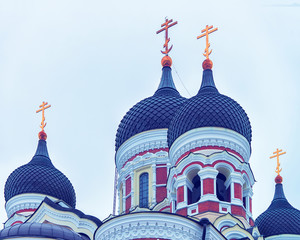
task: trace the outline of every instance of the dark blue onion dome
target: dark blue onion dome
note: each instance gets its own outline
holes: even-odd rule
[[[284,194],[283,187],[281,181],[276,183],[274,197],[268,209],[264,212],[255,220],[255,224],[258,228],[260,233],[265,237],[284,234],[289,234],[300,235],[300,211],[293,207],[287,200]]]
[[[65,227],[59,226],[59,225],[44,223],[25,223],[23,224],[18,224],[5,228],[4,229],[0,231],[0,239],[23,238],[33,238],[31,239],[38,238],[56,239],[73,240],[83,240],[84,238],[79,234]]]
[[[219,93],[215,85],[213,77],[212,70],[208,68],[204,68],[202,82],[200,89],[197,95],[187,100],[179,109],[176,113],[170,125],[168,132],[168,143],[169,148],[177,138],[190,130],[203,127],[220,127],[230,129],[235,131],[243,136],[248,140],[249,144],[251,143],[252,132],[250,122],[246,113],[238,103],[229,97]],[[203,64],[205,67],[205,60]]]
[[[179,93],[176,89],[173,80],[170,66],[164,64],[162,71],[162,75],[160,83],[158,88],[154,95],[143,100],[139,102],[130,109],[123,118],[120,123],[117,132],[116,137],[116,141],[115,145],[116,147],[116,152],[122,144],[127,140],[135,135],[145,131],[157,129],[167,129],[175,113],[178,108],[185,100]]]
[[[74,189],[70,181],[64,174],[54,167],[49,157],[47,148],[46,141],[41,139],[38,144],[37,150],[34,156],[30,162],[18,168],[11,173],[6,182],[5,187],[4,193],[6,202],[15,196],[20,194],[31,193],[36,193],[48,195],[64,201],[72,207],[75,208],[76,202],[76,198]]]

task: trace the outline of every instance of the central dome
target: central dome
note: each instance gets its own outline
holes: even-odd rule
[[[127,140],[137,134],[148,130],[168,128],[173,117],[176,111],[180,105],[184,102],[185,98],[181,97],[181,96],[176,89],[172,78],[171,71],[171,67],[163,67],[163,72],[160,84],[158,89],[153,96],[147,98],[139,102],[130,109],[123,118],[120,123],[117,131],[116,140],[116,150]]]
[[[30,162],[18,168],[11,173],[6,182],[5,187],[4,193],[6,202],[15,196],[20,194],[31,193],[36,193],[48,195],[64,201],[72,207],[75,208],[76,202],[76,198],[74,189],[70,181],[64,174],[54,167],[48,155],[48,153],[45,140],[39,140],[38,148],[35,155]]]
[[[215,86],[213,79],[212,72],[209,68],[203,71],[203,78],[201,87],[197,95],[186,101],[179,109],[175,115],[170,125],[168,133],[168,142],[169,148],[178,137],[192,129],[204,127],[220,127],[230,129],[240,134],[246,138],[250,145],[252,133],[250,122],[246,113],[238,103],[229,97],[220,94]]]

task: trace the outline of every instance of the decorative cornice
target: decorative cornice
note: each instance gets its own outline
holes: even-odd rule
[[[153,212],[142,212],[138,213],[130,214],[120,216],[110,220],[106,222],[96,231],[95,236],[95,240],[125,240],[129,239],[150,238],[160,238],[176,240],[188,239],[193,240],[199,239],[199,236],[202,236],[202,227],[197,223],[187,218],[178,215],[172,214]]]
[[[151,149],[166,149],[168,148],[167,139],[167,129],[159,129],[155,130],[152,130],[143,132],[132,137],[122,144],[116,153],[115,160],[116,158],[116,165],[119,172],[121,169],[128,160],[138,154],[147,151]]]
[[[169,155],[171,160],[172,165],[174,166],[179,158],[187,152],[198,147],[207,146],[214,146],[228,148],[238,153],[242,157],[245,162],[248,162],[251,154],[251,149],[249,143],[245,137],[238,133],[232,130],[223,128],[215,127],[204,127],[191,130],[182,135],[174,141],[169,151]]]

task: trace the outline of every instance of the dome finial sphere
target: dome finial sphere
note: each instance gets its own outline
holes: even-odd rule
[[[171,67],[172,63],[172,59],[167,55],[163,57],[161,61],[161,63],[163,67]]]
[[[283,178],[279,175],[277,175],[275,179],[276,184],[281,184],[283,180]]]
[[[212,69],[213,65],[212,61],[208,58],[204,60],[202,64],[202,66],[204,70],[211,69]]]
[[[44,131],[40,131],[38,135],[40,140],[46,140],[47,139],[47,135]]]

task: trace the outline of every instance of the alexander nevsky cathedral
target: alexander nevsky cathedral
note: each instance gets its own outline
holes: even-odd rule
[[[222,89],[217,88],[218,80],[213,78],[213,64],[209,57],[211,53],[209,35],[218,29],[207,25],[198,38],[207,39],[204,54],[202,81],[197,94],[189,99],[182,97],[175,87],[172,76],[172,60],[168,54],[172,48],[168,34],[169,28],[178,23],[166,19],[157,33],[165,33],[165,40],[162,61],[162,73],[158,88],[153,95],[142,100],[130,108],[119,124],[115,139],[116,190],[118,211],[102,220],[76,209],[76,201],[75,190],[67,177],[55,167],[55,159],[50,159],[47,147],[47,135],[44,130],[45,124],[45,110],[51,106],[45,101],[37,112],[41,112],[42,120],[36,152],[31,160],[13,171],[7,178],[4,191],[7,219],[0,233],[0,239],[18,239],[111,240],[245,240],[289,240],[300,239],[300,211],[294,208],[285,197],[279,165],[279,158],[284,152],[278,149],[272,154],[278,163],[274,185],[274,197],[268,208],[255,219],[252,215],[252,188],[255,182],[254,174],[250,167],[251,145],[252,133],[250,121],[244,109],[233,99],[222,94]]]

